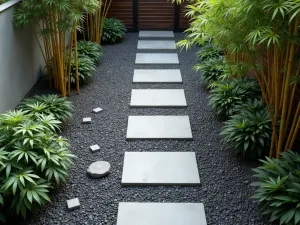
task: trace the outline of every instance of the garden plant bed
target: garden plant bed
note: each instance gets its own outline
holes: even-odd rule
[[[70,172],[68,181],[52,195],[52,202],[43,207],[27,220],[27,224],[92,224],[111,225],[116,224],[119,202],[167,202],[196,203],[200,202],[204,204],[207,221],[208,225],[266,225],[270,224],[267,217],[263,217],[256,202],[250,198],[256,190],[248,185],[254,181],[252,169],[260,164],[253,162],[246,162],[237,157],[234,152],[226,149],[219,135],[222,123],[211,110],[208,104],[208,92],[201,86],[200,75],[191,69],[197,63],[196,55],[197,49],[188,52],[176,50],[179,56],[180,65],[167,65],[151,66],[151,69],[180,69],[184,84],[132,84],[134,69],[150,69],[148,65],[134,65],[137,49],[138,33],[129,33],[123,42],[115,45],[107,45],[103,47],[104,57],[91,82],[82,88],[79,96],[74,94],[68,99],[74,103],[74,117],[67,122],[62,135],[70,141],[72,151],[77,157],[74,165]],[[124,155],[125,151],[136,152],[147,151],[172,152],[195,152],[201,181],[200,186],[190,187],[169,186],[149,187],[122,187],[121,183]],[[126,141],[127,124],[129,115],[189,115],[193,136],[193,141],[173,140]],[[167,89],[171,88],[178,89],[184,88],[188,108],[166,108],[162,109],[152,108],[129,108],[131,90],[140,88]],[[111,170],[109,176],[95,180],[86,176],[86,170],[91,163],[99,160],[111,163]],[[68,211],[66,200],[79,197],[80,208],[73,211]],[[100,151],[91,153],[89,147],[94,144],[100,145]],[[82,124],[83,117],[92,117],[92,124]],[[92,110],[97,107],[101,107],[104,111],[93,115]],[[42,94],[38,86],[32,90],[32,94]],[[175,34],[176,42],[184,37],[180,34]],[[139,52],[149,53],[149,50],[140,50]],[[172,53],[172,51],[163,51],[156,52]]]

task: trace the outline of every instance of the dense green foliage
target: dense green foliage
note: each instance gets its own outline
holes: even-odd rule
[[[256,193],[253,198],[260,202],[265,214],[271,215],[271,221],[279,220],[280,224],[296,225],[300,225],[300,154],[291,151],[281,153],[281,159],[271,159],[266,157],[266,160],[261,160],[263,165],[255,169],[255,176],[260,180],[252,185],[257,187]]]
[[[224,142],[229,144],[230,146],[234,148],[236,152],[243,155],[244,157],[252,159],[258,158],[266,155],[270,146],[271,140],[272,130],[272,126],[266,106],[256,100],[256,101],[240,105],[236,107],[236,114],[230,117],[225,123],[225,125],[220,133],[223,138]]]
[[[4,218],[4,214],[20,214],[25,218],[28,212],[50,200],[49,192],[54,186],[66,180],[68,167],[71,165],[73,156],[68,149],[69,145],[67,140],[57,135],[56,132],[64,119],[70,116],[72,107],[70,103],[62,98],[58,98],[53,95],[48,96],[36,96],[33,98],[25,100],[22,105],[23,109],[12,111],[0,115],[0,205],[4,205],[0,217]],[[36,110],[39,105],[40,109]],[[62,115],[65,111],[66,115]]]
[[[31,98],[27,98],[22,101],[18,108],[21,109],[28,114],[33,114],[38,115],[43,114],[43,116],[46,116],[53,115],[55,119],[60,120],[58,121],[62,122],[69,117],[71,117],[73,108],[72,103],[65,98],[60,98],[56,95],[51,94],[53,95],[37,95]]]
[[[92,77],[93,73],[96,69],[95,63],[93,61],[89,56],[81,55],[78,58],[78,73],[79,81],[81,84],[85,83]],[[76,80],[76,59],[75,61],[73,57],[71,64],[71,83],[74,84],[75,84]]]
[[[241,79],[226,80],[216,83],[214,88],[210,92],[210,104],[213,109],[218,115],[222,117],[227,118],[233,114],[234,108],[236,106],[245,103],[248,99],[255,98],[259,93],[259,87],[257,83],[254,79],[248,78],[239,78]]]
[[[127,30],[123,22],[117,19],[113,18],[106,18],[104,22],[102,38],[103,43],[112,44],[119,42],[123,40],[127,31]]]
[[[83,55],[83,56],[87,56],[96,64],[98,63],[102,56],[102,48],[98,43],[82,40],[80,41],[79,41],[77,46],[77,50],[79,57]]]

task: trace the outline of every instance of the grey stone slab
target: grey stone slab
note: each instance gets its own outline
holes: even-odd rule
[[[67,205],[69,210],[73,210],[81,207],[80,206],[79,200],[78,198],[74,198],[74,199],[67,200]]]
[[[119,205],[117,223],[117,225],[207,225],[204,207],[203,203],[132,203],[120,202]]]
[[[199,185],[200,181],[196,159],[194,152],[125,152],[124,164],[123,165],[122,185],[191,185]]]
[[[85,124],[87,124],[91,123],[91,118],[89,117],[83,118],[83,121],[81,121]]]
[[[181,73],[179,69],[134,69],[133,83],[182,83],[182,78]]]
[[[176,49],[175,42],[174,40],[139,40],[138,42],[137,49],[156,49],[160,50],[163,49],[174,50]]]
[[[139,37],[146,38],[173,38],[174,36],[174,35],[173,31],[140,31],[139,33]]]
[[[188,140],[192,139],[192,133],[189,118],[188,116],[129,116],[128,121],[127,134],[126,138],[129,140],[142,139],[183,139]]]
[[[97,144],[95,145],[90,146],[91,151],[94,152],[101,150],[100,149],[99,145]]]
[[[137,53],[136,56],[135,64],[179,64],[179,62],[178,55],[175,53]]]
[[[131,99],[130,106],[133,107],[187,107],[187,104],[184,91],[183,89],[133,89],[131,95]]]

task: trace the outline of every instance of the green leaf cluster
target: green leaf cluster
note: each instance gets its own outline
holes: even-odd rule
[[[53,117],[61,122],[72,116],[73,107],[71,102],[66,99],[67,98],[58,97],[58,95],[52,94],[48,95],[37,95],[31,98],[27,98],[23,100],[19,106],[16,108],[21,109],[29,114],[33,114],[39,117],[46,119],[46,116],[50,116],[53,115]],[[48,117],[49,120],[52,117]]]
[[[102,39],[103,43],[109,44],[113,44],[119,42],[123,40],[127,31],[127,30],[123,22],[117,19],[113,18],[106,18],[104,22],[103,28]]]
[[[26,217],[28,212],[50,201],[49,192],[54,186],[66,181],[68,169],[72,163],[72,158],[76,157],[68,150],[69,146],[68,141],[56,133],[59,129],[63,119],[71,115],[71,111],[72,107],[71,103],[62,98],[57,98],[57,96],[51,95],[49,96],[36,96],[32,98],[24,100],[19,110],[9,111],[0,115],[0,209],[3,213],[2,218],[8,213],[19,215]]]
[[[255,159],[266,155],[268,152],[270,146],[272,133],[272,124],[270,119],[268,110],[261,100],[256,99],[253,101],[249,100],[249,101],[243,104],[236,106],[233,111],[235,114],[230,117],[225,123],[220,134],[222,137],[224,142],[228,144],[235,149],[236,153],[240,154],[247,158],[251,159]]]
[[[75,59],[75,57],[72,57],[71,68],[71,84],[75,84],[76,82],[76,63],[78,63],[78,71],[79,83],[82,84],[83,84],[89,81],[93,74],[96,70],[96,66],[94,60],[88,56],[86,55],[80,55],[79,54],[77,62]]]
[[[89,41],[82,40],[78,42],[77,46],[77,50],[79,57],[84,56],[86,56],[90,58],[93,62],[93,63],[98,64],[102,56],[102,47],[97,43]]]
[[[258,180],[258,182],[251,184],[257,187],[255,195],[252,198],[256,199],[261,205],[265,214],[271,215],[271,221],[277,221],[281,224],[294,225],[300,225],[300,156],[297,152],[288,151],[281,154],[281,159],[271,159],[267,157],[265,160],[261,160],[263,165],[255,169],[254,168],[255,176]]]
[[[242,104],[249,99],[254,98],[259,95],[260,91],[257,81],[251,78],[237,78],[239,79],[226,80],[220,81],[214,84],[214,89],[210,90],[209,103],[212,108],[217,114],[219,116],[224,118],[228,118],[229,116],[233,115],[235,105],[236,106]]]

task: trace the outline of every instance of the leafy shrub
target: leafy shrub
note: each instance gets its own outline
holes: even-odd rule
[[[239,79],[227,80],[221,81],[215,84],[216,85],[214,89],[210,90],[210,104],[213,109],[219,116],[227,118],[232,115],[234,111],[234,107],[241,104],[245,102],[249,99],[255,98],[259,93],[259,86],[256,80],[249,78],[243,78]]]
[[[219,57],[217,58],[211,58],[204,61],[200,63],[195,66],[194,67],[196,71],[201,70],[202,72],[201,77],[203,81],[204,84],[209,85],[209,84],[218,80],[220,80],[221,75],[224,73],[225,69],[225,61],[224,57]]]
[[[65,181],[67,176],[67,170],[71,163],[73,156],[68,149],[69,144],[64,138],[60,137],[53,132],[60,121],[55,120],[53,114],[48,115],[42,114],[28,114],[28,111],[20,110],[15,111],[10,111],[4,114],[0,115],[0,149],[0,192],[3,197],[2,204],[4,203],[4,208],[9,209],[10,213],[20,215],[26,217],[27,212],[38,206],[43,205],[46,201],[50,201],[49,192],[55,183],[58,184]]]
[[[251,99],[247,100],[246,102],[239,105],[236,105],[233,110],[233,114],[237,114],[245,110],[250,112],[253,113],[259,112],[266,109],[266,105],[263,103],[261,98],[257,98],[253,100]]]
[[[80,55],[78,58],[78,71],[79,83],[83,84],[84,83],[88,81],[92,76],[93,72],[96,70],[95,65],[95,64],[92,59],[88,56]],[[71,68],[71,83],[74,84],[76,83],[76,63],[74,59],[74,57],[72,57]]]
[[[98,43],[82,40],[78,42],[77,49],[78,55],[82,55],[90,57],[95,64],[97,64],[99,61],[102,55],[102,48]]]
[[[271,159],[266,156],[266,160],[260,160],[264,164],[254,170],[256,174],[254,176],[258,178],[258,182],[251,184],[258,187],[253,198],[260,202],[263,209],[263,213],[271,216],[271,221],[279,220],[280,224],[299,225],[300,221],[300,154],[291,151],[281,153],[281,159]]]
[[[223,55],[223,54],[222,50],[212,43],[208,43],[201,47],[197,54],[198,58],[200,61],[200,62],[215,58],[218,58]]]
[[[102,39],[103,43],[112,44],[119,42],[123,40],[127,31],[126,27],[125,27],[124,23],[117,19],[113,18],[106,18],[104,22],[103,28]]]
[[[56,95],[43,95],[39,96],[37,95],[31,98],[27,98],[21,102],[21,103],[18,107],[19,109],[23,109],[23,112],[35,114],[35,115],[44,114],[43,118],[44,117],[48,115],[53,115],[55,119],[60,121],[61,122],[62,122],[69,117],[71,117],[73,108],[72,103],[65,98],[61,98]]]
[[[269,149],[271,141],[272,131],[272,124],[270,118],[269,113],[265,105],[263,108],[261,105],[262,103],[256,100],[252,103],[248,103],[240,105],[236,109],[237,114],[231,116],[229,120],[225,122],[225,125],[222,129],[220,134],[223,138],[224,142],[228,144],[235,149],[236,153],[242,154],[244,157],[252,159],[258,158],[266,155]]]

